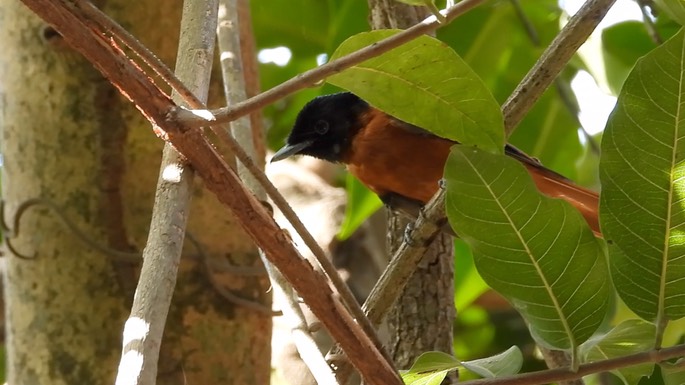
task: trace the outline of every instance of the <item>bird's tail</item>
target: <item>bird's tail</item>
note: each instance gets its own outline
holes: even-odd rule
[[[602,236],[599,224],[598,212],[599,204],[599,195],[595,192],[581,187],[575,184],[571,181],[552,171],[540,166],[526,164],[537,187],[542,193],[550,197],[564,199],[570,203],[581,213],[596,236],[600,237]]]

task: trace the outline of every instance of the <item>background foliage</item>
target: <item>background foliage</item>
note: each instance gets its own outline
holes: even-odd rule
[[[510,139],[511,143],[540,160],[548,167],[590,188],[599,188],[599,144],[602,133],[591,136],[583,130],[578,118],[579,107],[569,82],[581,71],[588,71],[604,92],[618,96],[626,79],[640,57],[659,46],[644,23],[637,21],[624,21],[607,28],[592,39],[600,48],[594,56],[584,53],[576,57],[523,121]],[[500,106],[539,57],[542,51],[557,34],[567,17],[555,0],[522,0],[518,1],[492,1],[468,13],[457,21],[438,31],[437,38],[450,46],[479,77]],[[292,1],[275,13],[271,4],[253,3],[253,9],[258,43],[262,49],[286,46],[293,55],[286,64],[263,63],[261,67],[263,86],[269,88],[328,59],[339,45],[348,37],[367,30],[365,2],[356,1]],[[456,325],[455,350],[459,359],[466,360],[503,351],[516,344],[521,347],[525,355],[524,370],[542,366],[540,360],[533,357],[533,344],[519,315],[489,292],[474,266],[470,248],[458,240],[455,244],[456,256],[455,294],[459,317]],[[580,354],[585,358],[628,353],[629,348],[606,353],[618,345],[614,339],[622,335],[649,336],[653,326],[639,320],[619,299],[611,303],[611,319],[595,318],[592,322],[606,331],[610,325],[620,325],[602,342],[592,340],[582,346]],[[327,84],[298,93],[265,111],[270,123],[269,143],[273,149],[281,145],[302,105],[315,96],[338,91],[333,85]],[[348,236],[359,222],[381,204],[350,177],[340,178],[341,185],[346,183],[350,196],[347,220],[340,236]],[[681,26],[671,18],[676,18],[680,9],[667,1],[658,4],[669,9],[654,17],[654,28],[663,40],[671,38]],[[658,370],[650,377],[652,365],[615,373],[614,381],[647,384],[664,383]],[[356,83],[351,75],[331,82],[371,98],[382,99],[382,93]],[[677,321],[671,323],[664,336],[664,345],[680,342],[682,335]],[[609,274],[604,266],[598,279]],[[649,337],[640,342],[643,347],[649,345]],[[589,336],[586,329],[583,339]],[[601,302],[607,305],[606,297]]]

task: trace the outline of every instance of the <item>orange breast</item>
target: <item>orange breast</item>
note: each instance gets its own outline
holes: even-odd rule
[[[374,192],[381,196],[388,193],[394,193],[426,203],[437,191],[439,181],[442,177],[451,142],[440,138],[417,134],[392,124],[383,113],[369,115],[367,124],[354,137],[351,150],[344,159],[350,172]]]

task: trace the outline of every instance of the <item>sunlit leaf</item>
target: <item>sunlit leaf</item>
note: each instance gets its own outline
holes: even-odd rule
[[[492,378],[517,374],[521,369],[523,362],[523,356],[520,350],[517,346],[512,346],[507,350],[494,356],[479,359],[475,360],[462,362],[462,365],[467,369],[485,378]]]
[[[447,183],[447,214],[454,229],[472,247],[477,268],[486,282],[509,300],[528,322],[532,335],[539,343],[559,349],[574,349],[591,336],[603,320],[609,304],[610,286],[607,268],[602,249],[580,214],[568,202],[544,197],[538,192],[529,175],[519,163],[505,156],[489,153],[464,146],[453,146],[445,171]]]
[[[593,337],[581,346],[580,352],[584,362],[593,362],[648,351],[654,348],[656,328],[654,324],[637,319],[631,319],[621,323],[605,334]],[[626,385],[636,385],[642,377],[650,376],[654,368],[654,364],[650,363],[645,364],[630,366],[613,371]]]
[[[426,352],[420,355],[410,369],[402,374],[402,378],[407,385],[439,385],[445,377],[449,371],[457,369],[460,364],[457,359],[450,355],[442,352],[433,351],[431,352]]]
[[[503,121],[499,106],[489,91],[478,77],[454,51],[443,43],[429,36],[422,36],[380,56],[361,63],[328,78],[330,83],[349,90],[376,107],[399,119],[431,131],[438,135],[500,153],[504,146]],[[380,30],[356,35],[345,41],[335,52],[332,60],[396,34],[397,30]]]
[[[603,138],[600,171],[602,185],[600,222],[608,244],[613,281],[619,294],[628,307],[641,317],[651,321],[658,320],[675,319],[685,316],[685,213],[683,206],[685,195],[685,147],[682,140],[685,136],[684,104],[685,94],[684,80],[685,46],[684,35],[682,31],[639,61],[625,82],[616,107],[610,118]]]

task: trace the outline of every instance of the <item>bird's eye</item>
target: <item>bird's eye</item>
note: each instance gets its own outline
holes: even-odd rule
[[[324,120],[320,120],[315,123],[314,128],[315,132],[321,135],[323,135],[327,133],[329,129],[329,123]]]

